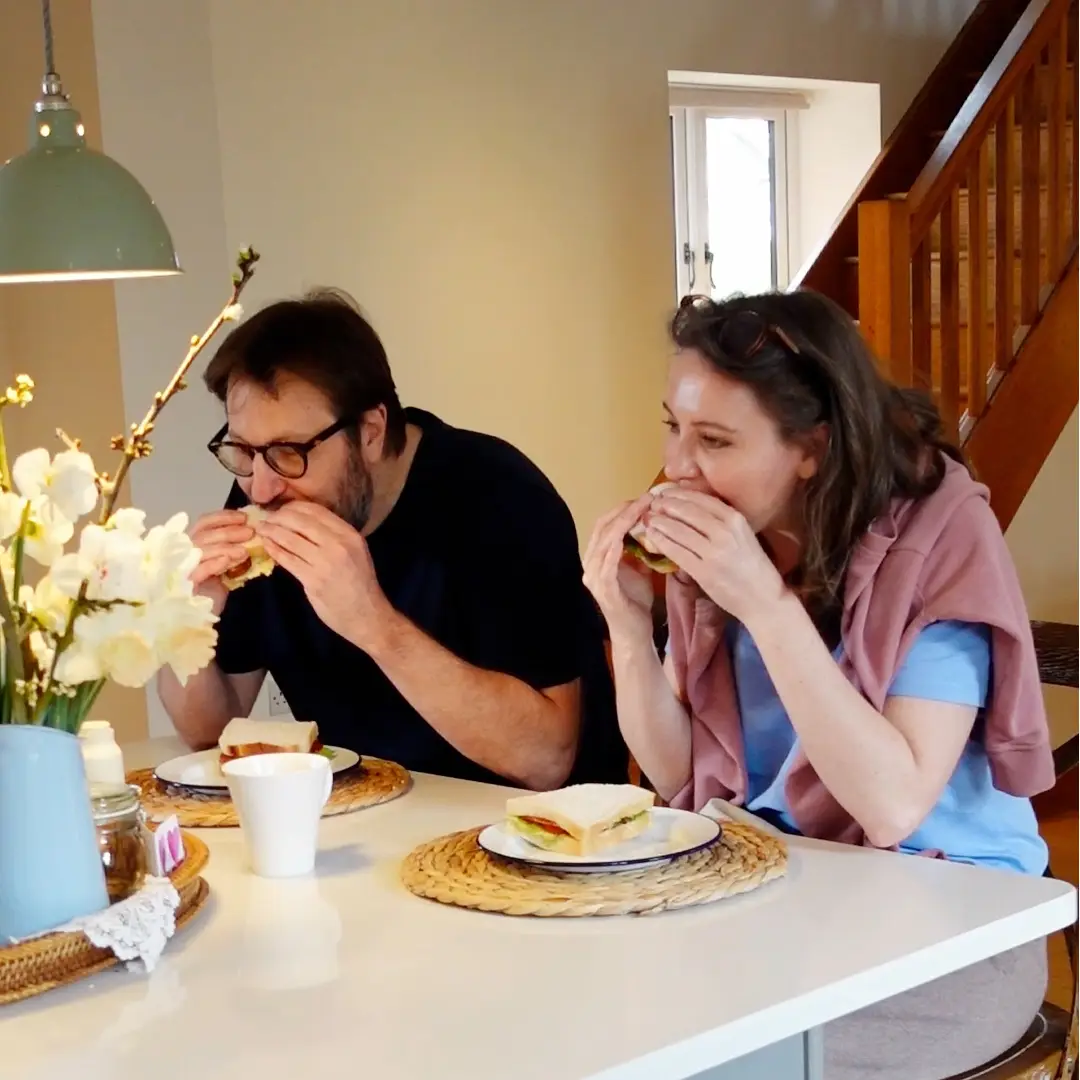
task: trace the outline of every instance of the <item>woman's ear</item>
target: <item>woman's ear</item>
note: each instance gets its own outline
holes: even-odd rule
[[[803,437],[804,455],[797,468],[798,477],[805,481],[810,479],[818,473],[829,446],[830,434],[828,426],[823,423],[818,425],[809,433]]]

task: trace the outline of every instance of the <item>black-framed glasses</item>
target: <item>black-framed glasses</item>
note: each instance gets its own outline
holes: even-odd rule
[[[225,437],[229,427],[225,424],[208,444],[208,449],[228,471],[240,477],[246,478],[253,475],[255,457],[261,455],[271,469],[286,479],[299,479],[307,472],[309,453],[339,432],[351,426],[353,422],[350,418],[341,418],[305,442],[276,441],[260,446],[231,441]]]

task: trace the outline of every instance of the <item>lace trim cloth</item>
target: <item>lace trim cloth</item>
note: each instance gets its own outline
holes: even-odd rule
[[[175,914],[180,902],[179,894],[167,877],[147,877],[137,893],[99,912],[76,918],[63,925],[33,936],[40,937],[47,933],[82,932],[95,947],[110,949],[131,970],[153,971],[168,941],[175,932]]]

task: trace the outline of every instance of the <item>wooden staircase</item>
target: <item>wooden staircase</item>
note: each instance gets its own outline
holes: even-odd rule
[[[976,471],[990,486],[994,508],[1003,527],[1007,526],[1077,403],[1077,158],[1074,129],[1077,112],[1077,0],[982,0],[908,111],[822,247],[791,285],[815,288],[842,304],[855,318],[895,382],[930,390]]]

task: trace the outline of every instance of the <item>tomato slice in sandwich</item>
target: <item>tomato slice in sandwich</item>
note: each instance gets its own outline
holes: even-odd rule
[[[529,816],[521,816],[520,820],[530,824],[554,835],[570,835],[568,831],[557,824],[549,820],[537,817]]]

